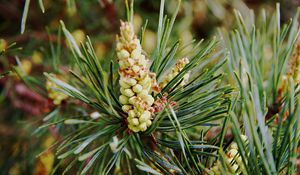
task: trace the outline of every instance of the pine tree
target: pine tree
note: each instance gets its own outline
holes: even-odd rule
[[[50,74],[45,73],[48,79],[57,85],[56,89],[71,97],[79,100],[87,104],[99,113],[99,118],[95,120],[89,119],[85,116],[73,118],[64,118],[54,124],[68,133],[62,141],[58,143],[56,147],[58,159],[71,161],[66,171],[74,165],[78,164],[78,172],[84,174],[88,172],[106,174],[110,173],[133,174],[139,174],[143,171],[161,174],[185,174],[189,172],[200,174],[206,171],[203,162],[214,156],[222,139],[221,134],[210,141],[204,141],[203,136],[209,127],[217,125],[216,121],[222,121],[227,117],[231,101],[232,87],[220,84],[224,74],[219,71],[225,63],[224,55],[216,51],[217,42],[216,37],[209,41],[201,41],[197,43],[191,43],[191,47],[187,55],[181,55],[185,49],[178,40],[171,45],[169,40],[178,10],[180,6],[179,2],[174,14],[170,19],[164,16],[164,1],[161,1],[161,5],[157,35],[157,47],[153,54],[149,55],[143,51],[140,44],[143,37],[143,33],[138,37],[134,32],[132,24],[133,4],[127,9],[128,18],[126,22],[121,22],[120,33],[116,41],[116,63],[112,61],[107,72],[96,57],[89,37],[87,42],[78,46],[70,33],[62,23],[63,32],[67,38],[75,59],[76,67],[72,74],[78,79],[71,84],[64,82]],[[173,66],[171,75],[168,69]],[[204,133],[196,136],[195,132]],[[218,62],[214,65],[209,64],[213,62]]]
[[[116,37],[114,58],[103,63],[96,55],[90,38],[78,45],[75,39],[61,20],[61,28],[72,54],[69,77],[64,72],[44,73],[48,80],[42,88],[54,102],[56,108],[43,119],[44,124],[37,129],[36,133],[42,132],[49,126],[53,126],[60,137],[48,150],[54,150],[58,162],[52,173],[61,168],[64,174],[74,170],[79,174],[218,174],[294,174],[296,170],[298,154],[297,150],[299,142],[299,113],[300,107],[298,102],[299,88],[299,31],[298,18],[299,12],[287,23],[281,24],[279,4],[276,5],[276,10],[272,15],[262,9],[260,16],[256,17],[250,15],[243,18],[240,12],[235,11],[236,25],[232,31],[221,28],[218,35],[208,40],[194,41],[188,45],[182,45],[181,41],[171,39],[172,31],[180,6],[180,0],[170,18],[164,13],[165,1],[161,0],[157,31],[157,41],[155,50],[151,53],[147,53],[142,49],[147,22],[142,28],[139,34],[135,33],[133,25],[134,1],[126,2],[127,19],[120,22],[120,30]],[[14,70],[30,87],[36,87],[37,81],[33,78],[23,74],[18,66]],[[59,60],[52,62],[57,67]],[[65,101],[69,101],[65,105],[61,105]]]

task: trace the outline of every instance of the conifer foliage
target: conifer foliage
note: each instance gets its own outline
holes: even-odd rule
[[[236,23],[232,30],[220,28],[218,35],[209,39],[192,42],[184,46],[181,41],[171,36],[181,4],[179,0],[171,16],[165,15],[165,0],[161,0],[154,51],[148,54],[142,46],[147,23],[136,34],[134,27],[134,1],[125,2],[127,19],[121,19],[119,30],[116,34],[113,58],[105,58],[104,62],[97,56],[90,38],[86,37],[85,41],[79,44],[69,31],[63,21],[60,21],[60,27],[72,55],[69,59],[72,63],[69,67],[70,76],[64,77],[61,71],[44,73],[47,79],[41,87],[53,102],[53,109],[43,120],[43,124],[34,133],[40,133],[51,125],[60,136],[48,150],[54,150],[57,161],[53,173],[63,166],[63,173],[74,172],[78,174],[181,174],[202,175],[235,174],[295,174],[297,167],[298,149],[300,136],[299,73],[299,26],[298,22],[299,10],[292,19],[282,25],[280,14],[280,7],[277,3],[275,12],[271,13],[263,9],[257,17],[250,15],[244,18],[238,10],[234,11]],[[21,73],[20,66],[13,69],[28,86],[35,87],[38,81],[33,77]],[[58,67],[59,60],[54,60],[54,67]],[[28,11],[28,0],[24,9]],[[22,32],[26,29],[23,25]]]
[[[199,165],[212,156],[216,156],[214,152],[218,149],[218,143],[222,140],[220,135],[210,142],[200,141],[201,136],[193,136],[195,131],[205,132],[209,126],[219,125],[213,123],[228,117],[232,88],[228,86],[224,86],[220,83],[223,75],[219,70],[225,64],[224,54],[215,51],[218,44],[215,38],[209,41],[201,41],[197,43],[191,43],[190,51],[186,55],[182,55],[184,48],[180,47],[180,41],[170,42],[169,40],[173,26],[180,4],[170,19],[164,16],[164,1],[161,1],[161,6],[159,19],[157,47],[152,54],[144,52],[137,36],[134,32],[131,19],[133,12],[133,7],[127,9],[129,21],[121,22],[120,33],[116,40],[116,63],[112,61],[108,72],[104,69],[95,54],[90,40],[78,46],[70,33],[62,22],[62,30],[67,38],[76,63],[76,68],[72,73],[77,80],[71,83],[64,82],[45,72],[48,79],[59,87],[55,89],[71,97],[79,100],[89,105],[101,115],[95,120],[82,116],[63,119],[55,125],[61,127],[62,133],[66,132],[63,140],[55,145],[58,159],[71,161],[69,166],[77,169],[82,174],[89,172],[106,174],[122,170],[122,174],[138,174],[142,172],[161,174],[179,173],[184,174],[190,171],[200,174],[205,172],[205,167]],[[169,74],[169,67],[173,67],[172,74]],[[218,63],[210,66],[211,62]],[[73,166],[77,164],[81,166]]]

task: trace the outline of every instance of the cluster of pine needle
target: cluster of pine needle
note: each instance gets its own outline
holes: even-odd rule
[[[23,64],[13,67],[11,74],[20,78],[30,87],[35,89],[39,94],[42,88],[53,104],[52,109],[43,119],[41,126],[36,129],[34,134],[53,132],[59,135],[46,150],[37,156],[42,159],[51,151],[55,156],[55,166],[52,173],[62,169],[62,173],[76,172],[78,174],[154,174],[158,175],[173,174],[209,175],[228,174],[296,174],[299,163],[300,115],[299,93],[300,73],[300,48],[298,16],[299,10],[287,23],[282,23],[279,3],[273,12],[262,9],[256,17],[251,10],[251,16],[244,17],[239,11],[234,10],[235,24],[233,29],[219,28],[216,36],[200,41],[195,40],[185,45],[172,37],[172,32],[181,4],[179,0],[170,17],[164,12],[168,2],[161,0],[156,37],[155,49],[151,52],[146,52],[142,44],[145,40],[144,34],[147,27],[147,21],[141,29],[134,29],[134,1],[126,2],[127,19],[121,19],[119,30],[115,37],[113,58],[105,62],[98,58],[90,38],[86,35],[85,42],[77,42],[76,37],[70,33],[63,21],[60,21],[59,38],[61,34],[66,38],[68,48],[72,54],[71,58],[72,62],[67,71],[58,69],[54,72],[44,72],[46,82],[27,75]],[[51,46],[53,53],[60,52],[59,47]],[[56,60],[52,63],[57,68],[60,61]]]

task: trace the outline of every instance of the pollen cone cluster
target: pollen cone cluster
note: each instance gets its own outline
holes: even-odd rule
[[[230,165],[232,173],[233,172],[236,174],[240,174],[243,167],[242,160],[241,156],[239,155],[237,143],[234,142],[229,145],[229,150],[226,152],[227,158],[226,162],[227,161]],[[208,170],[209,174],[217,175],[221,175],[222,173],[220,169],[221,165],[220,166],[220,161],[217,161],[213,167]],[[243,135],[241,135],[241,138],[244,143],[246,143],[248,139],[247,140],[247,136]]]
[[[148,61],[142,51],[141,45],[139,40],[135,34],[132,24],[128,22],[121,22],[120,34],[117,38],[117,44],[116,48],[117,52],[117,56],[119,64],[119,70],[120,78],[119,82],[121,87],[120,89],[121,95],[119,96],[119,100],[122,105],[122,110],[128,114],[127,120],[128,122],[128,128],[134,132],[145,131],[151,124],[151,119],[153,111],[152,105],[154,102],[154,98],[150,95],[155,84],[155,79],[152,77],[156,77],[149,70],[147,66]]]
[[[55,83],[48,80],[46,83],[46,88],[48,93],[48,97],[54,101],[52,102],[56,105],[60,105],[62,101],[66,99],[68,96],[55,90],[59,88],[59,86],[55,84]],[[56,77],[58,77],[57,75]]]
[[[288,79],[290,76],[294,81],[295,84],[300,83],[300,39],[298,39],[297,43],[296,43],[292,57],[288,66],[287,75]]]
[[[177,61],[175,65],[172,69],[170,73],[166,75],[165,79],[159,84],[160,88],[162,88],[166,86],[172,79],[178,75],[181,70],[182,72],[182,70],[185,66],[185,65],[189,63],[189,59],[187,58],[182,58]],[[187,82],[189,78],[189,73],[188,73],[184,75],[183,80],[180,85],[180,86],[184,86]]]

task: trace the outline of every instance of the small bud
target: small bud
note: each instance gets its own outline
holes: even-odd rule
[[[128,128],[134,132],[139,132],[140,130],[138,127],[130,124],[129,123]]]
[[[134,94],[134,92],[130,89],[125,89],[124,91],[124,95],[128,97],[132,97]]]
[[[151,106],[154,102],[154,98],[150,95],[145,96],[148,98],[145,99],[149,106]]]
[[[140,49],[136,49],[132,51],[131,56],[133,58],[138,60],[139,59],[140,59],[141,54],[141,50]]]
[[[151,126],[152,123],[151,120],[147,120],[146,123],[147,127]]]
[[[232,166],[232,170],[235,172],[238,170],[239,166],[237,164],[233,164]]]
[[[139,82],[139,84],[143,86],[144,87],[146,87],[150,85],[151,81],[152,80],[148,77],[145,77],[144,79]]]
[[[95,111],[96,112],[91,113],[90,116],[92,119],[98,119],[101,115],[101,114]]]
[[[139,121],[140,119],[140,122],[145,122],[150,119],[151,115],[152,114],[148,111],[144,111],[140,117]]]
[[[131,121],[132,124],[135,125],[139,125],[139,120],[137,118],[133,118]]]
[[[228,159],[227,157],[227,161],[230,163],[232,163],[234,158],[233,157],[229,157]]]
[[[130,118],[134,118],[136,115],[134,111],[135,110],[130,110],[128,113],[128,115]]]
[[[240,164],[242,163],[242,157],[240,156],[238,156],[236,160],[237,163]]]
[[[119,83],[121,87],[127,89],[125,88],[130,88],[130,85],[127,84],[124,80],[125,79],[121,79],[120,78]]]
[[[124,69],[125,67],[126,69],[126,65],[125,61],[120,60],[119,63],[120,68]]]
[[[139,122],[143,123],[141,122],[145,122],[149,119],[147,117],[142,115],[141,117],[140,115]]]
[[[246,142],[248,139],[246,135],[241,135],[241,138],[243,142]]]
[[[123,104],[128,104],[128,97],[124,96],[125,95],[120,95],[119,98],[120,103]]]
[[[124,95],[125,95],[125,88],[121,87],[120,90],[121,94]]]
[[[139,92],[138,95],[138,96],[142,98],[148,95],[148,91],[147,90],[143,90]]]
[[[237,143],[233,142],[230,146],[230,149],[238,149],[238,147]]]
[[[235,149],[230,149],[228,153],[227,153],[229,157],[235,157],[238,153],[239,152]]]
[[[138,73],[140,69],[139,66],[135,65],[132,67],[132,70],[136,73]]]
[[[127,53],[129,52],[124,49],[121,50],[121,51],[117,53],[117,57],[121,60],[128,58],[130,55],[131,54]]]
[[[141,92],[143,88],[142,87],[140,84],[135,84],[137,85],[133,86],[133,91],[137,93],[140,93]]]
[[[117,137],[115,136],[114,135],[113,140],[109,145],[113,153],[116,153],[117,151],[117,149],[119,141]]]
[[[132,86],[134,86],[137,82],[135,79],[131,78],[127,78],[123,80],[125,81],[124,82],[129,85]]]
[[[143,66],[146,66],[147,64],[147,60],[146,60],[144,55],[141,55],[139,60],[139,64]]]
[[[136,38],[136,39],[133,40],[133,43],[136,45],[140,45],[140,40]]]
[[[130,105],[124,105],[123,107],[122,105],[122,110],[125,112],[127,112],[132,109],[132,106]]]
[[[140,70],[139,72],[140,80],[144,79],[147,75],[147,72],[145,70],[141,69]]]
[[[142,122],[139,126],[139,129],[142,131],[146,131],[147,130],[147,126],[145,122],[143,124]]]
[[[117,52],[118,51],[122,49],[123,47],[123,45],[119,42],[117,42],[116,47]]]
[[[135,104],[136,100],[137,102],[137,97],[133,96],[135,97],[128,98],[130,99],[128,100],[129,104],[133,104],[131,105]]]
[[[135,63],[135,61],[131,58],[129,58],[127,59],[128,63],[129,66],[133,66]]]

